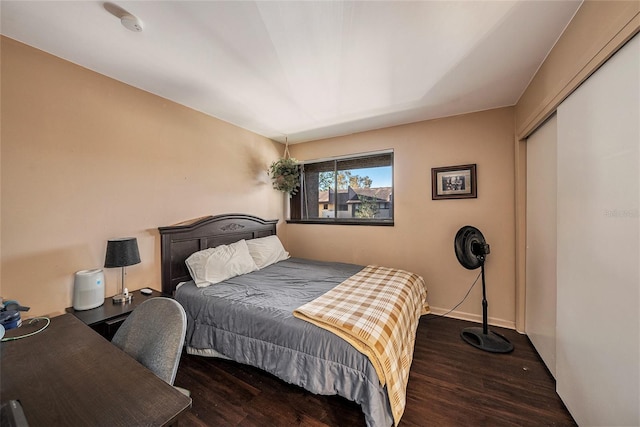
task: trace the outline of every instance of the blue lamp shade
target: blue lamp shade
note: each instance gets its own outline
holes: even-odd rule
[[[119,238],[121,239],[108,240],[107,248],[104,267],[107,268],[124,267],[137,264],[141,262],[136,238]]]

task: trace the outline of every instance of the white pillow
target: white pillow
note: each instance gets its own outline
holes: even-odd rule
[[[187,258],[186,263],[192,278],[198,287],[205,287],[239,275],[248,273],[258,269],[249,252],[245,239],[229,245],[223,245],[197,252]]]
[[[246,242],[249,252],[259,270],[267,266],[282,260],[286,260],[290,257],[288,252],[284,248],[280,240],[276,235],[266,237],[248,240]]]

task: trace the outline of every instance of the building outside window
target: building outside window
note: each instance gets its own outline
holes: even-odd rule
[[[383,153],[364,154],[321,161],[311,161],[301,164],[301,191],[291,198],[291,215],[290,222],[303,222],[337,224],[380,225],[393,225],[393,151],[381,152]]]

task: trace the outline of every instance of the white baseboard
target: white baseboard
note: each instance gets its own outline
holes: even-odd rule
[[[465,320],[482,324],[482,315],[475,314],[457,311],[453,311],[444,317],[449,317],[462,320]],[[497,318],[488,317],[487,322],[489,325],[511,329],[516,330],[515,322]],[[431,307],[431,314],[440,315],[447,313],[450,309],[444,309],[436,307]]]

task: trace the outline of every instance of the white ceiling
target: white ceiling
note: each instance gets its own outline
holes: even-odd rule
[[[552,47],[582,2],[578,0],[535,1],[373,1],[122,1],[111,3],[96,1],[2,1],[0,5],[2,34],[105,75],[279,141],[300,142],[515,104]],[[145,29],[138,34],[121,26],[117,9],[125,10],[141,19]]]

